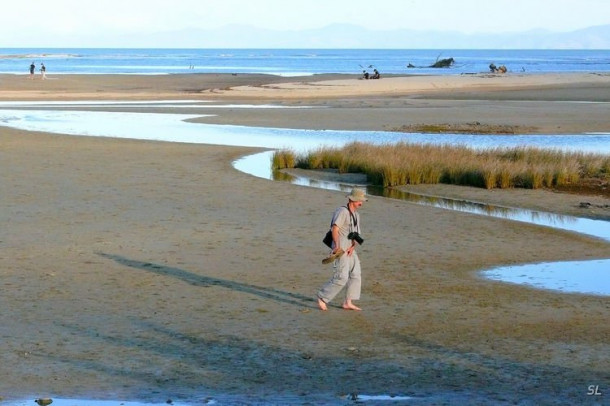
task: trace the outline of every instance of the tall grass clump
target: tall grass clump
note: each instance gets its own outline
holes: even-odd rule
[[[595,178],[610,179],[610,159],[609,155],[577,153],[528,147],[504,148],[494,148],[483,150],[477,150],[463,146],[398,143],[375,145],[358,142],[354,142],[339,148],[321,148],[300,156],[295,156],[285,152],[279,152],[274,155],[274,167],[279,168],[277,161],[286,167],[290,164],[307,169],[337,169],[340,173],[355,172],[366,174],[369,182],[387,187],[400,185],[445,183],[480,187],[489,189],[518,187],[535,189],[546,187],[558,187],[577,184],[584,179]]]
[[[498,182],[499,176],[498,171],[496,165],[486,165],[482,170],[482,175],[484,187],[487,189],[492,189],[498,186],[499,180]]]
[[[296,166],[305,169],[321,169],[336,168],[340,166],[343,156],[341,149],[328,147],[326,148],[320,148],[297,158]]]
[[[271,159],[272,161],[272,169],[277,169],[294,168],[296,161],[296,153],[290,150],[284,149],[280,150],[274,152]]]

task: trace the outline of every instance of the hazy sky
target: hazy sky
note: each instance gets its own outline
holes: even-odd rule
[[[610,24],[610,1],[606,0],[371,0],[119,0],[4,0],[0,21],[0,47],[32,46],[31,38],[47,39],[51,37],[80,36],[94,36],[100,40],[109,34],[142,34],[191,28],[213,29],[232,24],[242,24],[277,30],[296,30],[322,27],[335,23],[350,23],[374,30],[401,29],[451,30],[466,33],[495,32],[516,32],[539,28],[555,31],[567,31],[598,25]]]

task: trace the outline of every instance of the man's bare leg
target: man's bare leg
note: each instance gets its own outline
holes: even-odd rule
[[[320,298],[318,298],[318,305],[321,310],[326,311],[328,310],[327,307],[326,303]]]
[[[352,299],[346,299],[342,305],[343,309],[361,311],[362,309],[356,306],[351,300]]]

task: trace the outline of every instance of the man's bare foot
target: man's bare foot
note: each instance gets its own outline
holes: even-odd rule
[[[318,298],[318,305],[321,310],[326,311],[328,310],[326,304],[322,299]]]
[[[361,311],[362,309],[353,304],[351,301],[347,301],[343,303],[342,308],[348,310],[352,310]]]

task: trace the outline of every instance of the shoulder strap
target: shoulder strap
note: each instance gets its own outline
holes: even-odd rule
[[[345,206],[349,213],[351,218],[352,222],[354,228],[357,229],[358,223],[356,218],[354,214],[354,212],[353,214],[347,205]]]

